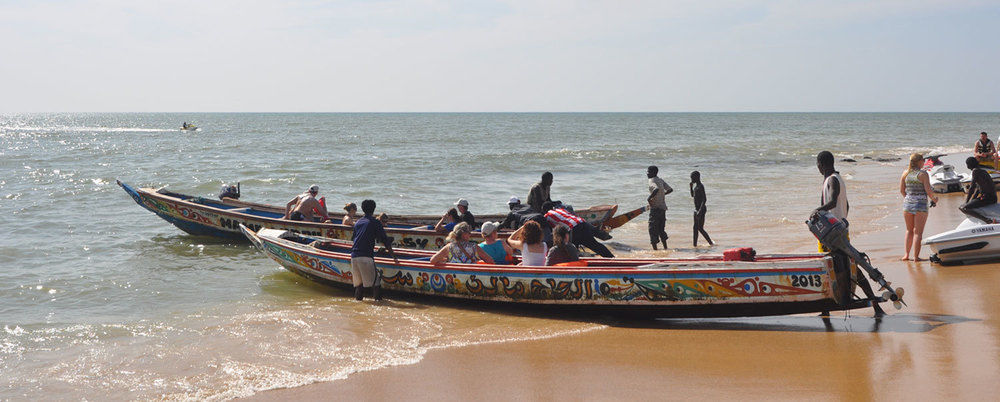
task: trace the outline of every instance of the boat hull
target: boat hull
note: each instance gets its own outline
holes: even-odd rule
[[[923,244],[929,247],[934,254],[931,258],[935,261],[947,264],[953,264],[977,261],[1000,260],[1000,224],[986,224],[974,222],[967,219],[955,229],[935,235],[923,240]]]
[[[826,256],[802,256],[752,262],[722,261],[718,259],[641,261],[637,260],[597,260],[605,263],[592,267],[532,267],[468,264],[431,264],[427,261],[403,259],[396,265],[392,259],[377,256],[375,260],[381,275],[381,287],[392,294],[410,298],[434,298],[494,307],[567,312],[577,314],[612,314],[616,316],[659,318],[682,317],[721,317],[775,315],[837,310],[867,306],[867,302],[855,300],[841,306],[834,301],[831,279],[832,259]],[[288,270],[311,280],[337,287],[351,287],[350,256],[346,253],[325,251],[308,245],[309,238],[285,239],[269,234],[258,235],[248,228],[244,233],[262,252]]]
[[[339,219],[333,223],[305,222],[282,219],[283,211],[276,207],[228,199],[221,201],[167,192],[159,192],[151,189],[135,188],[118,180],[119,185],[136,203],[189,234],[217,237],[245,243],[246,237],[240,232],[239,224],[257,230],[264,228],[280,229],[308,235],[350,240],[353,233],[353,226],[339,224]],[[395,227],[391,225],[385,229],[395,248],[436,250],[445,244],[446,235],[429,229],[415,229],[411,227]],[[617,211],[617,205],[592,207],[581,211],[581,215],[598,228]],[[409,222],[422,222],[431,218],[425,217],[409,216],[398,220]],[[482,241],[482,235],[476,230],[472,238]],[[500,237],[509,236],[510,232],[499,232]]]

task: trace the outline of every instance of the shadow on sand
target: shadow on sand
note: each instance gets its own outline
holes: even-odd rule
[[[803,332],[815,332],[922,333],[947,325],[981,320],[954,315],[907,313],[897,313],[878,318],[845,314],[828,316],[806,315],[704,319],[674,319],[634,320],[611,322],[605,322],[605,324],[618,327],[679,330],[727,330],[750,331]]]
[[[368,293],[363,303],[401,309],[421,310],[435,307],[450,308],[469,311],[483,311],[514,316],[593,323],[623,328],[659,329],[668,330],[735,331],[811,332],[904,333],[925,333],[942,326],[981,320],[953,315],[909,313],[897,313],[878,318],[866,315],[855,315],[849,312],[837,312],[829,316],[820,316],[814,313],[797,315],[723,318],[670,318],[648,319],[622,319],[611,315],[575,314],[569,311],[535,311],[530,307],[479,304],[461,300],[450,300],[441,298],[394,294],[380,301],[373,301]],[[322,285],[285,271],[280,271],[271,275],[271,279],[281,282],[292,280],[300,283],[295,288],[298,292],[318,294],[345,299],[345,302],[354,303],[352,290]],[[290,292],[289,288],[280,285],[281,290],[263,285],[264,292],[276,294]]]

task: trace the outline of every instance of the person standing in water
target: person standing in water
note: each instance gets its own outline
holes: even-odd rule
[[[710,245],[714,245],[710,237],[704,228],[704,223],[707,210],[707,199],[704,187],[700,180],[700,172],[694,171],[690,174],[691,179],[691,183],[689,184],[691,195],[694,199],[693,247],[697,247],[699,234],[703,235]]]
[[[366,289],[371,287],[374,300],[381,300],[380,289],[381,281],[374,260],[374,251],[376,242],[382,242],[388,254],[393,258],[395,265],[400,264],[391,247],[391,241],[385,233],[382,223],[373,216],[376,206],[375,200],[364,200],[361,205],[364,216],[355,223],[352,237],[351,262],[351,271],[356,300],[362,300]]]
[[[815,210],[820,211],[828,211],[835,217],[840,220],[849,228],[849,223],[846,218],[849,210],[849,205],[847,199],[846,185],[839,172],[835,170],[833,154],[828,151],[821,151],[817,156],[817,168],[824,177],[821,196],[821,206]],[[857,283],[867,297],[872,299],[876,297],[869,282],[862,272],[857,270]],[[885,313],[878,303],[872,303],[876,317],[883,317]],[[831,252],[819,242],[819,251],[823,253]]]
[[[646,198],[649,205],[649,213],[648,230],[653,250],[657,250],[657,244],[661,242],[665,251],[667,248],[667,239],[669,237],[665,231],[665,215],[667,208],[665,201],[665,195],[672,193],[673,189],[662,179],[657,176],[658,172],[658,166],[649,166],[647,169],[648,187],[651,194]]]

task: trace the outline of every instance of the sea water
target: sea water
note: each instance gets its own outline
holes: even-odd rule
[[[334,212],[341,203],[375,199],[381,212],[440,214],[459,198],[469,199],[473,213],[502,213],[510,196],[524,197],[545,170],[554,173],[552,197],[577,207],[618,203],[622,212],[646,204],[646,166],[655,164],[675,192],[667,197],[671,251],[650,252],[644,215],[613,232],[612,249],[618,255],[656,256],[716,253],[729,246],[752,246],[765,253],[801,251],[813,242],[802,222],[819,202],[820,176],[815,166],[815,153],[832,150],[848,184],[855,230],[880,230],[879,219],[891,212],[885,200],[899,188],[896,181],[865,176],[864,166],[894,163],[915,151],[967,152],[981,131],[996,131],[1000,114],[186,114],[33,114],[0,116],[0,393],[0,398],[91,399],[228,399],[265,390],[339,379],[352,373],[419,361],[429,349],[543,338],[603,329],[602,323],[516,315],[405,301],[355,302],[347,292],[320,286],[287,272],[249,246],[188,235],[138,206],[115,184],[115,180],[213,198],[223,183],[241,183],[244,200],[281,205],[315,183]],[[699,169],[708,194],[707,229],[719,246],[692,248],[689,173]],[[184,120],[200,127],[196,132],[178,130]]]

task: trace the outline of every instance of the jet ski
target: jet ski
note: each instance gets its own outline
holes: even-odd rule
[[[961,222],[954,230],[941,233],[924,239],[922,244],[929,246],[934,253],[930,258],[932,262],[947,264],[963,263],[967,261],[989,259],[1000,260],[1000,224],[984,222],[978,219],[970,217]],[[1000,220],[1000,204],[995,204],[977,209],[980,213],[995,221]]]
[[[1000,172],[992,168],[985,166],[981,165],[980,167],[984,169],[990,175],[991,179],[995,185],[1000,184]],[[967,192],[971,185],[971,175],[966,175],[962,174],[967,177],[965,177],[960,180],[963,192]]]
[[[189,124],[185,122],[182,126],[181,129],[181,131],[197,131],[198,129],[198,127],[192,124]]]
[[[943,165],[936,165],[928,169],[929,180],[933,191],[937,193],[946,193],[962,191],[971,183],[971,174],[959,173],[955,171],[954,166],[941,164]]]

